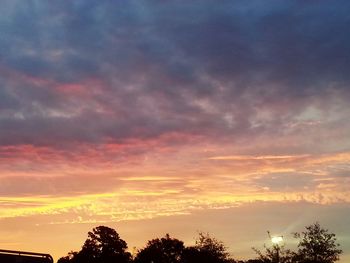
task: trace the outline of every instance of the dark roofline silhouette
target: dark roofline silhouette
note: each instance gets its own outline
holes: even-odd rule
[[[39,258],[47,259],[48,261],[48,263],[52,263],[54,262],[52,256],[48,254],[40,253],[33,252],[21,251],[8,250],[0,249],[0,255],[18,256],[24,257]]]

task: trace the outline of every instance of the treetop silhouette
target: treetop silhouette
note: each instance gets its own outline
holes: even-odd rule
[[[119,237],[119,235],[114,229],[104,226],[98,226],[91,231],[93,232],[88,232],[88,237],[84,243],[82,249],[78,252],[71,252],[65,257],[59,259],[58,263],[117,263],[127,263],[131,262],[131,254],[127,250],[127,243]]]
[[[335,234],[329,233],[327,229],[322,228],[318,222],[306,227],[304,232],[298,233],[294,233],[293,237],[298,239],[297,252],[286,248],[284,243],[280,244],[276,243],[271,246],[264,245],[264,251],[254,248],[253,249],[257,254],[258,258],[245,261],[235,261],[230,255],[225,245],[220,241],[206,233],[200,232],[198,237],[194,245],[186,247],[183,241],[172,237],[168,234],[161,238],[156,238],[148,241],[145,247],[138,250],[134,257],[127,251],[128,247],[127,244],[114,229],[104,226],[98,226],[88,233],[88,237],[79,252],[70,251],[67,256],[59,259],[57,263],[236,263],[333,263],[339,260],[342,251],[337,243]]]

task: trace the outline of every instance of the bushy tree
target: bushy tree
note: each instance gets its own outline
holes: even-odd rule
[[[185,249],[184,256],[184,262],[187,263],[197,262],[206,263],[223,263],[234,262],[234,260],[230,258],[230,254],[228,253],[225,245],[220,241],[216,239],[209,236],[209,234],[199,233],[199,236],[196,242],[195,246],[189,247]]]
[[[322,228],[319,223],[316,223],[306,227],[306,231],[299,233],[294,233],[294,237],[299,239],[298,248],[297,252],[286,249],[284,245],[274,244],[270,247],[264,245],[265,251],[261,251],[255,248],[252,249],[258,254],[258,260],[263,263],[333,263],[339,260],[339,257],[342,252],[339,248],[339,244],[337,243],[335,234],[329,233],[327,229]]]
[[[69,252],[67,256],[62,257],[56,262],[59,263],[73,263],[77,262],[77,256],[78,252],[70,251],[72,252]]]
[[[184,249],[184,245],[182,241],[170,237],[167,233],[163,238],[159,239],[159,238],[148,241],[146,247],[138,251],[138,252],[134,260],[135,263],[178,263],[182,262],[182,256]]]
[[[92,232],[88,232],[88,237],[83,246],[80,252],[71,252],[65,257],[59,259],[58,263],[122,263],[127,263],[131,262],[131,254],[125,250],[127,250],[127,245],[125,241],[120,238],[118,233],[114,229],[104,226],[100,226],[93,229]]]
[[[342,251],[339,247],[341,246],[336,242],[336,235],[333,233],[329,233],[327,229],[322,228],[318,222],[306,227],[306,231],[299,233],[294,233],[295,238],[300,239],[298,246],[298,250],[296,254],[296,258],[297,262],[304,263],[332,263],[338,261]]]
[[[294,262],[293,260],[294,256],[293,252],[288,249],[286,249],[284,245],[273,244],[270,248],[265,245],[264,246],[265,251],[264,252],[256,248],[252,249],[257,253],[258,257],[257,262],[266,263],[290,263]]]

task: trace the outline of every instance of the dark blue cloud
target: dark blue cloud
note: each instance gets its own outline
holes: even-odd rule
[[[350,4],[346,1],[328,2],[263,1],[193,1],[189,2],[169,1],[96,1],[88,0],[69,3],[37,1],[4,1],[0,16],[0,39],[1,65],[0,80],[0,107],[3,111],[0,116],[0,144],[24,143],[47,144],[55,138],[59,138],[63,144],[78,141],[96,142],[107,138],[122,139],[130,137],[155,137],[168,132],[175,132],[237,138],[262,134],[285,134],[291,122],[310,106],[314,106],[327,116],[336,98],[339,104],[338,117],[343,120],[348,113],[345,106],[349,95],[349,74],[350,36],[348,27],[349,17],[347,11]],[[71,94],[63,94],[56,87],[68,83],[85,85],[87,97]],[[268,112],[270,117],[261,121],[258,128],[255,124],[261,110]],[[89,79],[99,79],[100,86],[88,85]]]

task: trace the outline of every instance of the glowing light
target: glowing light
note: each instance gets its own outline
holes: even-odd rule
[[[275,236],[271,237],[271,242],[275,244],[278,244],[283,241],[283,237],[281,236]]]

